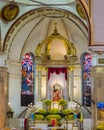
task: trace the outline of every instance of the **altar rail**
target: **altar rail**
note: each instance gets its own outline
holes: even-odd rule
[[[7,120],[8,124],[9,127],[13,127],[17,129],[18,130],[24,130],[24,119],[22,118],[18,119],[9,119]],[[92,120],[90,119],[84,119],[83,122],[82,126],[83,124],[83,130],[91,130],[92,124]],[[30,124],[30,127],[35,127],[35,125],[34,124]],[[73,130],[77,130],[78,127],[74,127]],[[69,130],[71,130],[71,127],[70,129],[71,125],[67,126],[70,128]],[[64,127],[67,127],[65,125],[67,124],[64,123]],[[80,127],[78,130],[82,130]],[[39,124],[38,123],[38,125],[39,125]],[[53,128],[53,127],[52,126],[52,128]],[[31,130],[31,129],[30,128],[30,130]],[[46,130],[47,130],[47,129],[46,128]]]

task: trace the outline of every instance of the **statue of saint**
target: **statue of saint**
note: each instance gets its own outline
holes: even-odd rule
[[[59,101],[61,99],[60,96],[60,91],[58,89],[54,89],[53,92],[53,101]]]

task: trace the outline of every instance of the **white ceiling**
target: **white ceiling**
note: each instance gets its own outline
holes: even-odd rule
[[[44,39],[52,34],[54,30],[55,24],[56,23],[57,23],[57,27],[58,33],[70,41],[73,42],[77,50],[77,56],[79,57],[79,61],[80,61],[80,57],[83,52],[88,51],[88,31],[86,25],[83,21],[83,20],[78,17],[78,14],[75,14],[75,6],[74,8],[70,6],[66,6],[62,8],[62,6],[58,8],[59,7],[41,7],[40,5],[40,8],[31,8],[31,6],[25,7],[24,5],[20,5],[20,12],[16,20],[14,20],[14,24],[12,21],[11,27],[9,23],[10,28],[8,34],[5,39],[5,46],[4,51],[8,53],[8,57],[10,60],[20,62],[23,55],[27,52],[31,52],[34,54],[35,54],[35,50],[37,45],[44,40]],[[73,0],[63,0],[57,1],[59,0],[53,0],[51,3],[52,4],[65,4],[75,1]],[[44,0],[44,3],[50,4],[49,0]],[[28,0],[24,0],[23,2],[31,2]],[[18,2],[22,2],[23,1],[16,0],[14,1]],[[42,0],[38,0],[38,2],[42,2]],[[72,9],[71,11],[67,10],[71,8]],[[25,12],[21,12],[24,10],[25,10]]]
[[[53,1],[49,0],[43,0],[45,1],[41,0],[9,0],[7,1],[11,1],[19,3],[29,4],[32,5],[39,4],[43,5],[48,4],[70,4],[76,1],[74,0],[51,0]]]

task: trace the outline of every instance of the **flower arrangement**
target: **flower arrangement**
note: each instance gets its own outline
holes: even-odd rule
[[[52,101],[53,100],[47,99],[45,100],[44,101],[45,105],[48,105],[46,106],[51,105]]]
[[[52,114],[58,114],[59,113],[59,109],[57,108],[52,108],[49,112]]]
[[[68,102],[64,99],[60,99],[58,102],[58,105],[61,106],[61,110],[63,110],[63,108],[67,103]]]
[[[45,104],[47,110],[49,111],[51,109],[51,105],[52,101],[53,100],[48,99],[44,100],[44,104]]]
[[[74,115],[68,115],[64,118],[67,120],[74,120]]]
[[[66,115],[73,113],[71,114],[75,114],[73,112],[73,110],[69,109],[65,109],[61,112]]]
[[[39,109],[37,112],[37,113],[45,115],[47,112],[45,109]]]
[[[97,129],[98,130],[104,130],[104,122],[102,122],[98,124]]]
[[[56,119],[57,121],[61,119],[61,116],[58,114],[51,115],[51,114],[47,116],[46,119],[47,120],[49,121],[53,119]]]
[[[39,114],[35,114],[34,117],[36,120],[44,120],[45,118],[43,115]]]
[[[60,106],[65,106],[67,103],[68,102],[64,99],[60,99],[58,103]]]
[[[73,110],[69,109],[65,109],[61,112],[65,115],[65,119],[68,120],[73,120],[74,119],[74,115]]]

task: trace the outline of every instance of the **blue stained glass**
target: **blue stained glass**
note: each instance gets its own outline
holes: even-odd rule
[[[86,53],[83,58],[83,68],[82,66],[83,77],[84,81],[83,79],[83,88],[84,86],[83,91],[83,104],[87,106],[91,106],[91,82],[92,84],[91,80],[91,76],[92,62],[92,56],[90,54]]]
[[[22,91],[21,89],[21,94],[25,95],[29,95],[33,94],[33,63],[32,56],[28,53],[26,53],[22,60],[22,89],[21,87]]]

